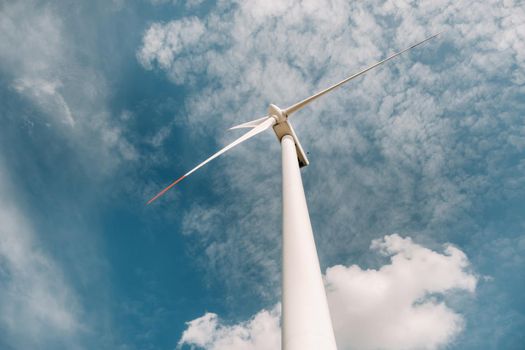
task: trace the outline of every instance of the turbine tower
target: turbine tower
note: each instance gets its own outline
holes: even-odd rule
[[[439,35],[440,33],[432,36],[384,59],[307,98],[282,110],[274,104],[270,104],[267,116],[232,127],[231,129],[247,128],[251,130],[213,155],[173,182],[146,203],[150,204],[179,182],[209,162],[237,145],[272,127],[282,147],[282,190],[283,206],[282,265],[282,350],[333,350],[337,349],[320,268],[300,172],[300,168],[307,166],[309,162],[296,134],[289,120],[290,116],[318,98],[351,80],[411,49]]]

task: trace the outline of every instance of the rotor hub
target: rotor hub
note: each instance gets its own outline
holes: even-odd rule
[[[273,104],[270,104],[268,110],[268,115],[276,119],[277,124],[279,124],[285,122],[287,119],[287,115],[277,106]]]

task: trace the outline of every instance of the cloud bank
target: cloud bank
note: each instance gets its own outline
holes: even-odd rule
[[[475,292],[477,279],[469,270],[469,261],[462,251],[452,245],[445,245],[443,252],[436,252],[413,242],[410,238],[394,234],[373,241],[370,247],[372,251],[390,257],[390,263],[375,269],[362,269],[356,265],[346,267],[341,265],[328,268],[325,277],[325,284],[337,341],[340,349],[381,349],[390,350],[413,349],[436,349],[446,346],[463,330],[464,321],[461,315],[446,305],[446,297],[451,291]],[[270,311],[262,310],[248,321],[233,325],[224,324],[216,314],[210,313],[187,323],[187,328],[180,339],[179,346],[186,345],[201,347],[209,350],[238,349],[268,350],[280,348],[280,330],[279,326],[280,310],[278,306]]]

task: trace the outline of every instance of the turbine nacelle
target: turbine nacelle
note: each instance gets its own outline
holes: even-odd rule
[[[284,136],[288,135],[292,137],[294,141],[296,148],[296,152],[299,165],[301,168],[306,166],[310,163],[293,128],[289,120],[285,117],[284,121],[276,123],[273,127],[273,129],[280,143]]]
[[[295,144],[298,161],[300,167],[304,167],[308,165],[309,161],[290,122],[288,120],[288,116],[286,110],[282,110],[277,106],[273,104],[270,104],[268,110],[268,117],[275,119],[276,123],[273,125],[273,129],[279,142],[281,142],[282,138],[287,135],[291,136],[293,139]]]

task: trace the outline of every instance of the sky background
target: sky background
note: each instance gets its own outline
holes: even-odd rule
[[[284,107],[434,33],[445,30],[441,36],[354,81],[294,115],[293,123],[311,162],[302,174],[339,349],[525,349],[525,92],[525,8],[522,1],[396,1],[186,1],[69,1],[3,0],[0,9],[0,349],[274,349],[279,347],[281,198],[280,147],[271,131],[260,135],[204,167],[149,207],[144,203],[165,186],[240,134],[227,128],[264,115],[270,102]]]

